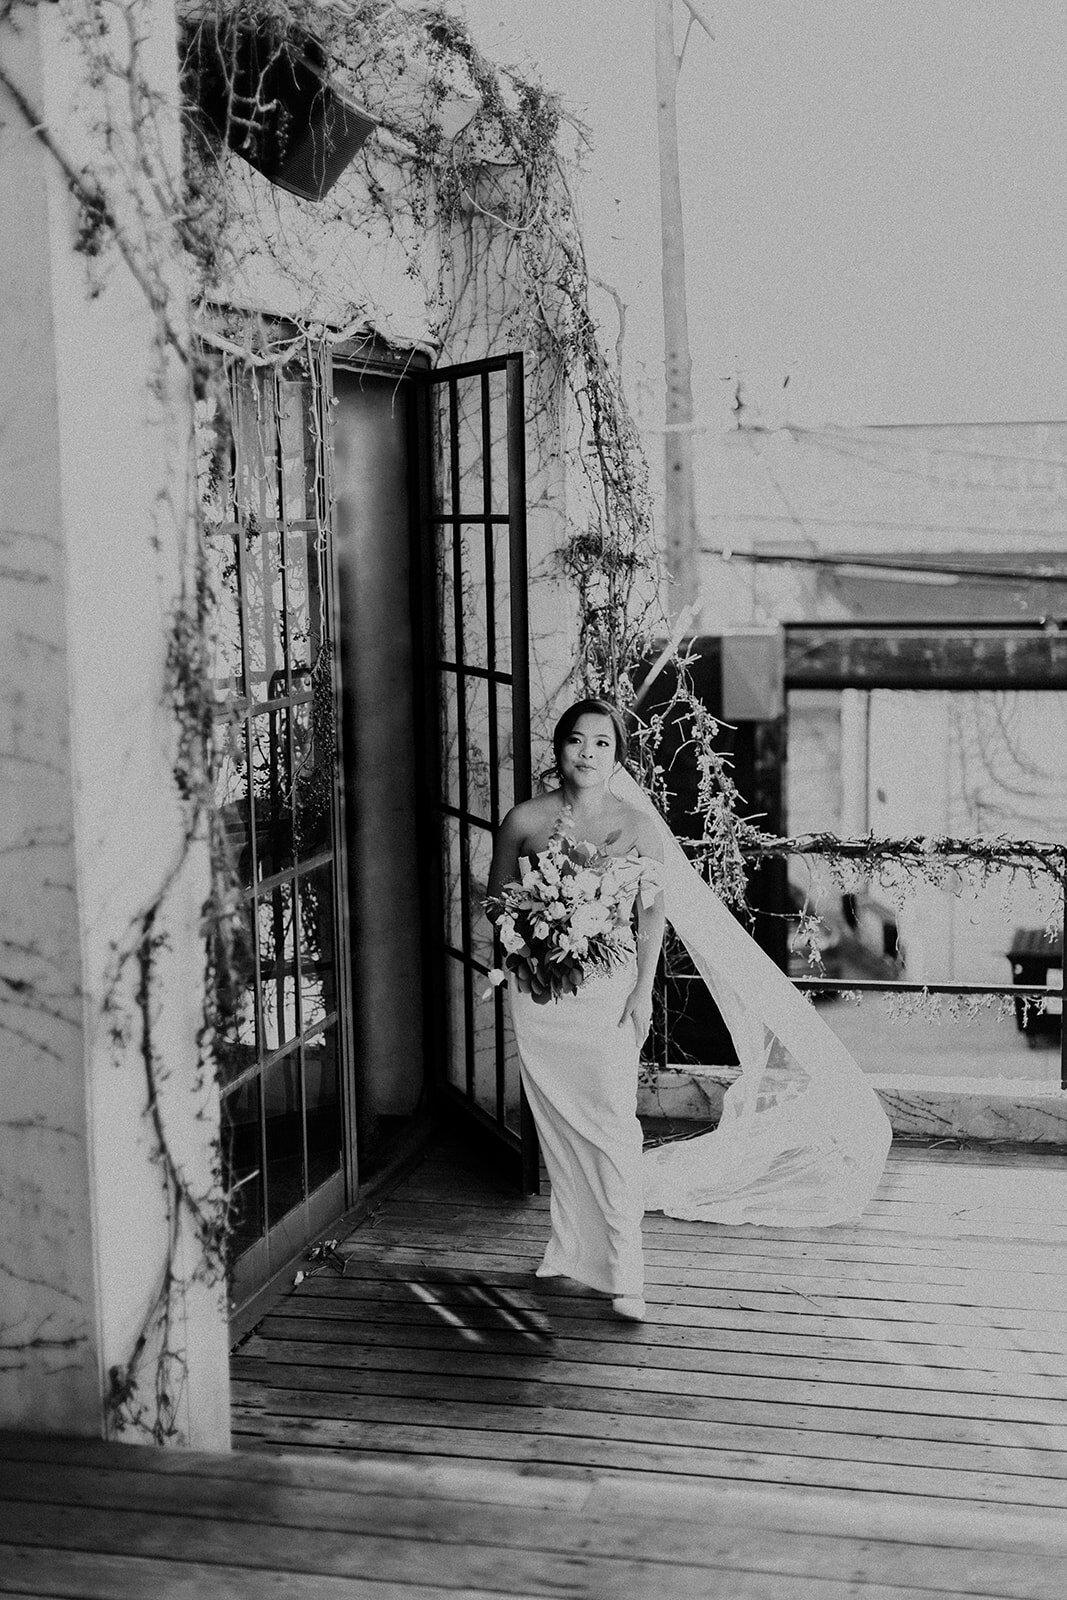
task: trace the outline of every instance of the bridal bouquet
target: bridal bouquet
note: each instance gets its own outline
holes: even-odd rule
[[[649,905],[660,887],[659,863],[634,851],[626,855],[610,855],[596,847],[555,836],[520,881],[506,885],[501,894],[486,901],[487,910],[498,913],[497,930],[505,952],[504,966],[515,974],[519,987],[540,1004],[575,992],[591,974],[609,971],[633,949],[630,916],[636,898]],[[491,985],[504,981],[506,971],[494,968],[489,975]]]

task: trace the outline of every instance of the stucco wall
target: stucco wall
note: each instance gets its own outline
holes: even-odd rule
[[[4,787],[10,803],[3,847],[5,952],[0,1157],[7,1211],[2,1236],[6,1340],[35,1333],[38,1341],[0,1384],[0,1424],[99,1434],[111,1368],[126,1369],[165,1275],[169,1232],[156,1138],[147,1115],[149,1055],[160,1079],[159,1103],[173,1155],[194,1194],[212,1188],[217,1107],[212,1087],[200,1081],[197,1053],[205,965],[199,917],[208,886],[204,845],[183,849],[185,826],[173,780],[177,724],[165,697],[165,662],[177,594],[188,563],[191,396],[186,367],[163,349],[145,295],[108,243],[92,267],[72,247],[78,216],[57,162],[5,105],[0,166],[4,215],[2,334],[4,559],[0,565],[0,600],[13,626],[3,632]],[[181,1356],[171,1375],[177,1438],[199,1445],[228,1445],[228,1378],[223,1287],[194,1282],[201,1252],[184,1220],[171,1259],[178,1280],[170,1342]],[[4,25],[3,60],[74,166],[108,172],[83,57],[57,8],[25,7]],[[143,11],[143,70],[163,97],[154,133],[176,164],[174,12],[161,0]],[[158,938],[145,1007],[138,1009],[138,932],[169,878],[152,931]],[[152,1332],[137,1396],[154,1420]],[[181,326],[184,286],[163,257],[176,325]]]

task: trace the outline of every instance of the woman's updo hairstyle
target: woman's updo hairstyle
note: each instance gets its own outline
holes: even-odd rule
[[[561,758],[565,744],[581,717],[588,714],[603,716],[610,720],[615,734],[615,760],[623,766],[627,765],[629,739],[623,719],[617,708],[607,701],[597,698],[586,698],[576,702],[565,710],[555,725],[552,737],[552,743],[555,766],[553,775],[559,776]]]

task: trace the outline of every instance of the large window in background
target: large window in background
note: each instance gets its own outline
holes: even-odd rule
[[[1067,844],[1067,693],[1057,690],[999,690],[807,689],[789,692],[786,831],[791,835],[825,830],[848,838],[871,832],[880,837],[1000,835]],[[964,874],[947,873],[943,884],[895,892],[891,881],[871,876],[845,897],[813,858],[793,858],[789,871],[794,906],[809,904],[822,919],[821,960],[826,976],[952,983],[1056,982],[1062,970],[1062,906],[1053,884],[1035,889],[1025,878],[1000,871],[978,889]],[[1059,1016],[1055,1003],[1045,1016],[1027,1022],[1009,1002],[984,1006],[944,998],[933,1021],[929,1003],[870,995],[858,999],[820,999],[825,1017],[871,1072],[1059,1081]],[[795,975],[814,972],[798,953],[792,963]],[[1043,936],[1050,917],[1060,940]]]
[[[233,1264],[235,1301],[244,1299],[344,1207],[346,1190],[346,1133],[342,1081],[345,1014],[335,747],[335,691],[331,638],[330,553],[317,396],[310,381],[267,371],[233,377],[231,417],[202,490],[208,513],[207,548],[217,608],[213,626],[217,808],[236,899],[227,1024],[218,1041],[222,1101],[224,1178],[236,1198]]]

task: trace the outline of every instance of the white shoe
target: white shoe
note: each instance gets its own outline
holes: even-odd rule
[[[646,1314],[646,1305],[644,1299],[638,1296],[618,1296],[613,1299],[613,1309],[622,1318],[635,1321],[642,1321]]]

